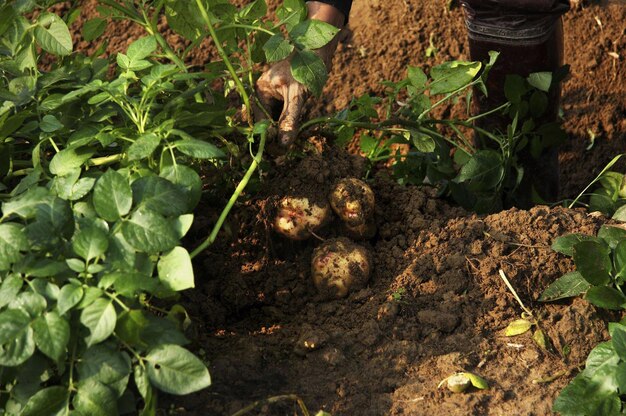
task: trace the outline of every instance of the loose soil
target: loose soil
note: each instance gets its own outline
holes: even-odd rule
[[[292,243],[275,234],[270,225],[273,202],[282,195],[314,189],[323,195],[338,178],[363,175],[363,160],[313,139],[315,145],[305,159],[288,162],[270,171],[260,194],[232,212],[228,232],[197,261],[197,290],[186,292],[182,301],[194,320],[191,348],[206,358],[214,383],[209,389],[183,398],[165,398],[174,414],[205,415],[230,415],[257,400],[284,394],[297,394],[314,415],[320,408],[334,415],[548,415],[555,396],[577,372],[591,348],[608,336],[604,323],[610,318],[579,298],[549,305],[535,301],[549,283],[574,267],[570,260],[548,249],[554,237],[573,232],[593,234],[607,219],[576,209],[537,207],[527,211],[515,209],[487,216],[477,216],[438,199],[432,188],[400,187],[379,171],[374,177],[376,236],[365,244],[374,256],[374,271],[368,286],[340,300],[322,300],[310,278],[310,256],[319,240]],[[570,197],[578,193],[612,157],[623,151],[626,135],[626,71],[623,57],[626,46],[626,5],[621,2],[581,3],[564,17],[566,40],[565,61],[571,65],[571,75],[563,87],[563,115],[570,140],[560,151],[562,196]],[[461,14],[456,1],[436,0],[355,1],[348,35],[340,45],[323,99],[309,102],[310,115],[332,112],[345,106],[355,94],[382,92],[381,79],[399,80],[408,64],[428,67],[449,59],[470,59]],[[512,338],[503,337],[503,329],[523,312],[499,276],[502,269],[526,305],[533,310],[552,345],[550,352],[538,347],[529,333]],[[491,389],[457,394],[436,387],[439,381],[458,371],[470,371],[487,379]],[[111,23],[105,35],[108,55],[122,49],[143,32],[129,24]],[[299,415],[293,401],[262,405],[248,415]],[[74,35],[78,48],[89,51],[96,47],[81,41],[78,25],[96,12],[92,1],[86,1]],[[208,45],[190,56],[190,63],[201,66],[213,56]],[[336,221],[320,233],[321,239],[341,235],[341,226]],[[168,41],[175,46],[183,45],[180,38],[168,31]],[[192,236],[199,239],[209,226],[194,229]],[[430,38],[437,53],[426,58]]]

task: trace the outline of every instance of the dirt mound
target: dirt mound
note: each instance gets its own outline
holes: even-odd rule
[[[581,299],[548,306],[534,301],[549,283],[574,267],[571,261],[548,248],[555,237],[572,232],[594,234],[604,219],[587,215],[583,210],[537,207],[527,212],[515,209],[488,216],[476,216],[437,199],[433,189],[399,186],[381,173],[371,182],[377,198],[375,214],[378,234],[368,243],[374,257],[374,271],[368,287],[340,300],[324,301],[314,288],[309,272],[311,253],[319,241],[294,242],[285,240],[259,221],[270,197],[293,188],[307,189],[309,184],[323,184],[315,178],[358,174],[360,164],[354,157],[335,150],[285,165],[266,184],[265,195],[245,208],[250,223],[241,224],[237,239],[212,248],[205,260],[204,273],[197,277],[200,290],[190,294],[186,305],[199,324],[197,346],[206,351],[213,380],[211,390],[174,402],[188,414],[228,415],[253,401],[281,394],[297,393],[311,409],[323,409],[334,415],[467,414],[548,414],[552,401],[569,379],[570,370],[581,364],[592,347],[607,337],[604,323],[593,308]],[[502,269],[526,305],[533,310],[554,346],[549,353],[535,344],[530,333],[513,338],[503,337],[503,329],[523,312],[499,276]],[[437,388],[438,382],[456,371],[472,371],[486,378],[492,389],[457,395]],[[292,405],[277,404],[255,414],[273,415],[292,414]],[[339,228],[336,223],[320,232],[322,238],[335,237]]]

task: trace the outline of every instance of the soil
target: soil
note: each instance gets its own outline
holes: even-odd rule
[[[536,207],[528,211],[514,209],[481,217],[437,199],[434,189],[397,185],[382,171],[375,174],[372,183],[376,199],[376,237],[363,243],[372,253],[374,269],[367,287],[338,300],[325,300],[317,292],[310,277],[311,253],[320,242],[315,238],[302,242],[287,241],[270,230],[272,208],[280,196],[315,189],[318,195],[341,177],[361,177],[364,163],[358,157],[319,143],[307,158],[289,162],[269,172],[261,193],[232,213],[229,221],[230,237],[224,235],[196,264],[197,289],[184,294],[182,302],[195,320],[192,349],[207,359],[214,384],[208,389],[185,397],[164,399],[174,414],[205,415],[230,415],[256,401],[280,395],[297,394],[314,415],[320,408],[334,415],[549,415],[552,401],[583,364],[589,351],[608,336],[605,323],[610,318],[579,298],[546,305],[535,301],[548,284],[574,267],[571,261],[548,248],[555,237],[572,232],[594,234],[607,219],[578,209]],[[613,156],[623,151],[626,135],[626,72],[623,55],[626,48],[626,4],[618,2],[599,3],[581,2],[564,17],[566,42],[565,61],[571,65],[571,75],[564,85],[562,103],[565,128],[571,140],[560,151],[562,194],[567,197],[575,196]],[[310,115],[332,112],[345,106],[355,94],[382,92],[381,79],[401,79],[408,64],[428,67],[449,59],[470,59],[460,9],[454,0],[373,0],[355,2],[348,35],[340,45],[322,101],[310,101]],[[534,314],[552,346],[546,351],[533,341],[531,332],[512,338],[504,337],[503,329],[523,312],[499,275],[501,270]],[[491,389],[456,394],[436,387],[440,381],[458,371],[474,372],[487,380]],[[132,38],[143,34],[130,24],[110,23],[106,35],[108,55],[125,48]],[[300,415],[293,400],[262,404],[248,415]],[[97,47],[81,41],[79,25],[95,12],[93,1],[86,1],[73,33],[78,48],[91,52]],[[201,66],[214,56],[207,45],[190,56],[190,63]],[[342,234],[338,219],[318,235],[330,239]],[[170,44],[182,46],[182,39],[167,31]],[[437,52],[426,58],[430,38]],[[208,230],[197,228],[193,231],[198,238]]]

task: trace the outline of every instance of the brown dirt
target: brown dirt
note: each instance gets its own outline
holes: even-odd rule
[[[376,237],[367,244],[374,256],[374,271],[368,287],[339,300],[325,301],[316,291],[309,275],[311,254],[318,241],[291,242],[277,236],[268,225],[272,202],[279,196],[315,188],[324,194],[337,178],[362,175],[362,160],[335,150],[330,150],[286,165],[271,173],[260,196],[234,212],[230,219],[231,239],[222,238],[197,264],[197,290],[186,293],[184,303],[196,322],[193,349],[206,357],[213,379],[213,387],[187,397],[170,399],[175,413],[195,415],[229,415],[256,400],[287,393],[298,394],[314,414],[320,408],[336,415],[549,415],[551,403],[596,343],[606,338],[605,319],[582,299],[545,305],[535,301],[548,283],[573,268],[572,262],[548,249],[553,238],[571,232],[593,234],[606,219],[577,210],[537,207],[527,212],[515,209],[488,216],[476,216],[437,199],[433,189],[397,186],[381,172],[374,178]],[[566,58],[572,74],[563,87],[564,126],[572,139],[560,152],[563,195],[576,195],[616,153],[622,152],[626,133],[626,75],[623,56],[626,44],[626,7],[623,3],[583,4],[565,16]],[[460,7],[447,8],[447,0],[373,0],[355,2],[349,35],[341,45],[322,102],[309,102],[313,114],[332,112],[345,106],[352,96],[366,92],[381,93],[383,79],[398,80],[408,64],[428,67],[449,59],[469,59]],[[554,347],[550,353],[539,348],[528,334],[506,339],[502,330],[523,312],[499,277],[501,268],[528,307],[532,308]],[[438,382],[456,371],[469,371],[483,376],[492,388],[457,395],[436,387]],[[107,53],[114,53],[142,34],[139,28],[119,23],[109,25]],[[293,402],[261,406],[255,415],[296,415]],[[190,56],[190,63],[201,66],[212,54],[206,46]],[[337,220],[320,233],[324,239],[340,234]],[[77,26],[94,12],[93,1],[86,1]],[[431,36],[437,51],[433,58],[424,56]],[[75,33],[79,49],[95,50]],[[182,40],[171,33],[168,39],[173,45],[182,45]],[[588,151],[590,131],[597,137],[594,147]]]

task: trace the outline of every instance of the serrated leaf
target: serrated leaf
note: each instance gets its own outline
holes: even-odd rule
[[[103,341],[109,337],[113,332],[115,327],[117,316],[115,309],[110,299],[98,298],[83,310],[80,317],[81,323],[90,330],[91,335],[86,338],[86,342],[88,347]]]
[[[122,216],[127,215],[132,206],[132,190],[127,180],[119,173],[112,169],[108,169],[96,182],[93,193],[93,201],[94,207],[99,216],[110,222],[116,221]]]
[[[139,210],[132,214],[131,218],[122,225],[122,233],[126,241],[137,250],[149,253],[155,253],[172,249],[177,245],[178,241],[175,231],[171,224],[163,217],[158,214],[148,210]]]
[[[70,333],[70,329],[68,321],[55,312],[51,311],[46,313],[35,320],[32,325],[34,333],[34,341],[39,350],[54,361],[58,361],[62,359],[64,355],[66,347],[69,341]]]
[[[505,336],[514,336],[519,335],[525,333],[530,330],[534,323],[525,319],[519,319],[510,323],[505,330]]]
[[[269,38],[269,40],[264,44],[263,49],[266,59],[270,63],[279,61],[287,58],[294,50],[294,46],[286,39],[280,34],[276,34]]]
[[[160,345],[149,352],[145,359],[148,363],[147,368],[147,373],[151,383],[161,390],[171,394],[175,394],[182,395],[191,393],[207,387],[211,384],[209,373],[205,365],[199,359],[186,349],[176,345]]]
[[[321,95],[322,90],[326,82],[328,76],[326,66],[319,56],[318,56],[313,52],[304,50],[306,51],[296,51],[291,61],[291,72],[294,78],[309,89],[313,95],[317,96]]]
[[[552,301],[565,298],[577,296],[587,291],[591,286],[582,276],[579,272],[570,272],[559,278],[549,285],[541,295],[539,301],[543,302]]]
[[[176,247],[161,257],[157,265],[159,279],[166,287],[174,291],[180,291],[194,287],[194,279],[193,268],[189,254],[183,247]]]

